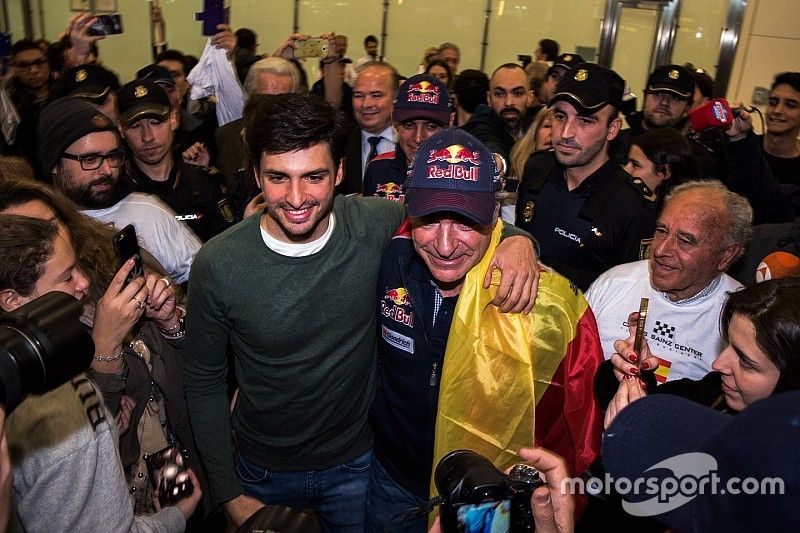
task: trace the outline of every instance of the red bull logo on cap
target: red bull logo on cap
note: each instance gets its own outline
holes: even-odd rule
[[[402,186],[393,182],[378,184],[375,190],[375,196],[382,197],[396,202],[403,203],[405,199],[405,196],[403,192]]]
[[[423,80],[418,83],[410,83],[407,89],[407,102],[420,102],[435,105],[439,104],[440,94],[440,90],[438,86],[426,80]]]
[[[409,327],[413,327],[413,314],[407,308],[410,304],[410,297],[407,290],[403,287],[387,290],[384,297],[381,301],[381,312],[384,316]]]
[[[427,177],[437,179],[459,179],[469,181],[478,181],[479,176],[480,154],[478,151],[472,151],[459,144],[455,144],[438,150],[430,150],[428,158]],[[439,162],[446,162],[450,164],[445,167],[433,164]]]

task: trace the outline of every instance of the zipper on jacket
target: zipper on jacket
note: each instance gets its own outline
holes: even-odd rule
[[[436,382],[436,377],[437,373],[438,363],[434,363],[432,369],[429,383],[431,387],[435,386]]]

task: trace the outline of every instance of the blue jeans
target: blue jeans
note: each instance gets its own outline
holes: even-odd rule
[[[369,450],[349,463],[315,471],[271,472],[248,461],[237,453],[236,464],[237,474],[247,495],[269,504],[283,505],[298,509],[314,509],[323,531],[363,533],[365,526],[366,503],[368,494],[369,472],[373,452]]]
[[[391,519],[397,515],[415,507],[425,504],[428,500],[414,495],[395,482],[388,472],[383,468],[379,461],[374,459],[370,468],[368,513],[367,520],[369,532],[374,533],[390,532],[395,533],[427,533],[428,514],[421,516],[400,524],[394,523]]]

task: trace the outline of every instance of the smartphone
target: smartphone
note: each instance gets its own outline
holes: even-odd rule
[[[144,456],[152,484],[158,495],[158,499],[162,509],[173,505],[182,499],[192,494],[194,487],[186,468],[183,456],[176,446],[171,446],[153,454]]]
[[[328,55],[329,41],[328,39],[316,38],[311,38],[301,41],[295,41],[294,58],[309,58],[314,57],[323,58]]]
[[[129,273],[126,279],[126,284],[131,282],[134,278],[144,276],[144,271],[141,258],[141,254],[134,225],[129,224],[124,228],[113,236],[112,241],[118,260],[117,265],[118,271],[128,259],[132,257],[135,263],[133,268]]]
[[[121,16],[119,13],[112,14],[96,15],[96,19],[89,28],[89,35],[102,35],[123,34],[123,28]]]
[[[649,298],[640,298],[640,305],[634,340],[634,346],[633,348],[637,356],[637,369],[641,370],[641,364],[642,360],[641,353],[645,332],[645,327],[649,304]]]
[[[195,20],[203,22],[201,35],[210,36],[214,35],[220,31],[217,27],[220,24],[228,24],[230,19],[230,7],[225,5],[225,0],[204,0],[204,11],[195,13]]]

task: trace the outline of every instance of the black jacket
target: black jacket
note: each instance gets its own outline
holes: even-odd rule
[[[613,266],[646,258],[655,228],[655,215],[641,195],[630,181],[630,176],[611,159],[573,191],[567,191],[563,166],[559,164],[552,152],[536,152],[528,159],[518,191],[516,225],[532,234],[539,244],[541,251],[541,260],[568,278],[585,291],[595,278]],[[577,206],[577,218],[572,214]]]

